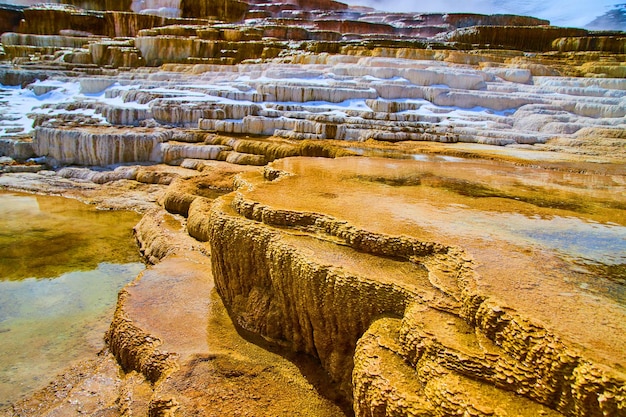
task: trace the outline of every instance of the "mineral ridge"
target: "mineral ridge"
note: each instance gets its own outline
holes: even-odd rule
[[[268,3],[257,1],[67,1],[57,4],[1,6],[0,187],[73,197],[105,208],[138,210],[145,215],[134,231],[148,268],[121,292],[102,353],[91,361],[75,365],[45,388],[2,409],[3,415],[28,416],[114,415],[185,416],[199,415],[516,416],[626,416],[626,169],[626,39],[623,33],[556,27],[533,17],[502,15],[388,13],[327,0]]]

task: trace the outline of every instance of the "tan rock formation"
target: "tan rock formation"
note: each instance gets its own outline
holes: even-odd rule
[[[459,355],[459,352],[449,352],[436,341],[432,353],[433,357],[424,358],[417,370],[400,359],[402,348],[399,341],[402,323],[399,319],[380,319],[372,325],[368,331],[359,341],[355,357],[354,383],[355,387],[355,416],[362,416],[380,413],[386,415],[417,415],[421,416],[462,414],[484,416],[528,415],[561,416],[562,414],[510,392],[500,390],[487,384],[482,385],[460,373],[450,371],[436,356]],[[444,313],[433,313],[440,314],[447,327],[455,327],[466,334],[460,337],[471,338],[472,331],[463,322],[456,321]],[[424,345],[424,351],[428,352],[431,348],[427,341]],[[427,333],[423,338],[430,339],[431,335]],[[433,352],[439,348],[438,354]],[[464,350],[461,355],[468,354]]]
[[[605,359],[577,345],[591,343],[575,336],[576,342],[559,337],[546,325],[499,301],[500,291],[492,287],[499,295],[485,293],[486,269],[478,276],[476,262],[469,253],[454,247],[406,236],[407,228],[402,236],[368,230],[385,228],[383,220],[362,229],[344,218],[351,218],[364,225],[383,214],[347,215],[346,206],[351,197],[345,197],[328,176],[320,187],[316,174],[312,182],[302,181],[305,169],[280,174],[270,168],[266,172],[267,183],[254,176],[241,177],[239,192],[208,205],[192,205],[190,216],[199,216],[193,210],[208,210],[210,241],[217,288],[239,325],[272,341],[319,358],[323,367],[339,382],[347,395],[354,391],[356,415],[456,415],[463,412],[478,415],[507,415],[511,412],[527,415],[592,415],[602,413],[620,415],[624,409],[624,375],[609,363],[621,355],[607,347]],[[300,200],[285,199],[298,185],[310,187],[307,194],[319,197]],[[377,174],[369,170],[377,182],[399,174]],[[330,213],[345,213],[341,218],[330,217]],[[527,304],[522,297],[512,304]],[[297,167],[297,162],[278,165]],[[336,190],[339,194],[326,193],[322,190]],[[376,322],[379,316],[393,317]],[[567,333],[582,331],[570,327]],[[383,201],[380,207],[390,207]]]
[[[0,156],[9,156],[17,160],[25,160],[29,158],[36,157],[33,149],[32,142],[29,138],[16,139],[10,138],[0,139]]]
[[[43,35],[57,35],[63,30],[76,30],[97,35],[101,35],[105,34],[105,28],[104,15],[100,12],[87,11],[70,6],[57,6],[48,4],[40,6],[30,7],[24,10],[24,20],[20,26],[20,32]]]
[[[101,124],[94,114],[72,115],[61,110],[91,109],[114,125],[139,126],[150,124],[182,128],[195,128],[216,133],[272,136],[289,140],[333,139],[362,142],[371,139],[388,142],[418,141],[465,142],[497,144],[542,144],[558,137],[566,138],[587,127],[618,129],[623,125],[625,85],[619,79],[550,77],[532,75],[533,71],[526,68],[485,66],[481,69],[455,66],[435,61],[425,61],[415,65],[413,60],[393,58],[359,58],[334,56],[323,63],[293,65],[277,64],[245,64],[227,68],[213,65],[169,66],[169,73],[136,72],[131,80],[121,80],[122,87],[114,87],[118,77],[82,77],[79,90],[83,94],[105,93],[103,101],[79,99],[75,105],[56,105],[54,113],[40,112],[33,115],[35,125],[54,129],[61,122]],[[252,152],[223,148],[188,144],[205,140],[200,138],[156,148],[153,160],[173,162],[188,158],[229,160],[235,163],[263,164],[277,157],[291,155],[291,151],[277,153],[273,156],[266,151]],[[94,59],[105,60],[107,53],[93,46]],[[59,87],[33,86],[41,94]],[[192,39],[176,37],[171,39],[192,46]],[[172,82],[179,83],[184,89],[171,88]],[[165,38],[145,37],[157,41]],[[351,59],[359,65],[348,65]],[[182,53],[174,48],[173,53]]]
[[[102,1],[84,0],[62,0],[61,3],[63,4],[67,4],[84,9],[102,11],[109,11],[113,10],[118,11],[130,11],[131,3],[132,0],[106,0]]]
[[[240,173],[259,169],[253,167],[234,165],[219,161],[213,161],[208,163],[204,163],[201,169],[201,174],[195,177],[187,179],[181,178],[173,182],[165,194],[163,200],[163,207],[171,213],[180,214],[187,217],[189,212],[189,208],[193,201],[199,198],[214,200],[221,195],[225,194],[233,190],[234,184],[234,176]]]
[[[159,143],[169,140],[170,134],[165,131],[147,131],[112,128],[106,129],[98,128],[88,129],[58,129],[41,127],[36,129],[33,146],[37,155],[44,155],[60,164],[98,165],[104,166],[119,163],[130,162],[151,161],[155,162],[160,160],[160,155],[154,153]]]
[[[21,7],[16,7],[9,5],[2,5],[0,8],[0,33],[8,32],[12,32],[17,31],[19,26],[20,22],[23,18],[23,11]]]
[[[301,0],[293,0],[285,3],[292,4],[296,4],[300,8],[307,10],[347,10],[349,6],[345,3],[332,0],[315,0],[311,1]]]
[[[545,26],[549,25],[549,21],[528,16],[504,15],[487,15],[460,13],[449,13],[441,16],[443,21],[452,25],[457,28],[475,26]],[[433,15],[434,17],[438,15]]]
[[[107,337],[113,353],[127,368],[137,368],[149,380],[153,374],[158,374],[147,409],[171,412],[176,407],[183,413],[196,412],[235,413],[240,409],[264,411],[294,415],[342,415],[338,408],[319,396],[298,372],[296,367],[286,361],[240,338],[231,324],[219,299],[214,294],[208,255],[202,253],[201,244],[185,235],[178,221],[163,211],[155,210],[146,215],[136,229],[144,253],[160,263],[145,271],[140,278],[121,295],[115,317]],[[245,385],[254,395],[233,398],[233,394],[241,391]],[[131,402],[126,405],[139,412],[142,403]],[[163,308],[172,304],[186,307],[179,309]],[[179,273],[185,271],[185,278],[181,282]],[[169,362],[173,367],[160,366]],[[216,175],[214,180],[223,181]],[[169,374],[165,380],[163,372]]]
[[[618,54],[622,54],[626,53],[626,49],[623,48],[626,46],[626,40],[623,36],[617,35],[610,36],[605,36],[568,37],[555,39],[552,45],[554,49],[562,52],[595,51],[612,52]]]
[[[603,249],[620,262],[596,260],[595,245],[606,237],[619,250],[622,239],[609,231],[623,226],[626,95],[623,36],[547,26],[548,22],[526,17],[461,14],[389,14],[324,0],[277,3],[226,1],[67,1],[75,6],[38,6],[26,9],[20,27],[2,35],[4,53],[15,68],[0,68],[0,84],[33,86],[2,91],[1,143],[2,187],[71,196],[103,207],[133,209],[146,212],[135,233],[149,268],[121,294],[106,342],[123,371],[119,373],[107,352],[57,382],[54,387],[13,408],[23,415],[43,415],[37,404],[45,403],[45,415],[238,415],[343,415],[337,404],[348,402],[356,415],[623,416],[626,410],[622,254]],[[577,229],[587,227],[593,242],[578,252],[552,241],[577,240]],[[15,108],[29,108],[34,130],[31,142],[28,121]],[[99,165],[107,168],[66,167],[42,172],[61,165]],[[301,367],[269,353],[276,349]],[[264,347],[267,351],[237,336],[237,331]]]
[[[163,161],[167,163],[177,163],[184,159],[216,160],[218,160],[223,154],[231,149],[230,147],[215,145],[197,145],[183,144],[170,143],[162,145],[160,149],[163,156]]]
[[[58,170],[57,175],[64,178],[73,179],[100,184],[107,184],[122,180],[131,180],[143,184],[150,184],[167,185],[180,178],[188,178],[198,174],[196,171],[175,167],[169,167],[165,168],[161,165],[151,165],[147,166],[135,165],[118,166],[111,170],[92,170],[88,168],[78,167],[65,167]]]
[[[383,193],[367,201],[369,210],[353,217],[366,228],[357,227],[342,219],[352,217],[347,200],[363,195],[344,193],[331,178],[351,164],[351,160],[338,160],[334,168],[322,174],[320,183],[299,183],[309,166],[297,171],[298,162],[287,159],[266,170],[264,180],[257,174],[239,178],[237,193],[214,202],[211,195],[201,196],[204,191],[233,177],[223,176],[229,164],[188,161],[185,166],[203,167],[208,177],[174,181],[168,191],[186,191],[193,200],[188,210],[188,232],[201,241],[220,241],[213,249],[213,259],[220,259],[219,273],[243,277],[221,282],[240,324],[286,346],[299,346],[325,358],[322,362],[338,379],[351,378],[352,383],[343,383],[345,396],[353,395],[357,416],[380,412],[454,415],[459,412],[481,415],[562,415],[591,415],[598,410],[620,416],[621,377],[594,352],[581,349],[548,328],[555,325],[531,321],[493,297],[481,293],[489,266],[476,276],[474,268],[488,258],[472,259],[468,254],[442,243],[400,236],[395,230],[402,225],[377,212],[379,207],[394,207]],[[169,282],[183,263],[174,254],[191,247],[200,252],[209,250],[200,243],[176,237],[182,225],[160,210],[146,216],[137,230],[144,255],[153,262],[166,261],[142,276],[140,284],[128,290],[132,297],[121,297],[115,330],[118,334],[115,351],[127,370],[138,369],[157,382],[154,389],[146,386],[117,394],[107,388],[98,395],[126,398],[119,404],[139,410],[177,404],[180,412],[212,407],[202,402],[198,381],[224,381],[202,367],[207,361],[195,359],[191,345],[204,337],[180,337],[180,321],[175,314],[165,319],[157,314],[164,304],[189,306],[190,293],[178,292],[181,281]],[[381,160],[381,170],[373,169],[377,163],[361,159],[369,168],[342,179],[353,192],[357,183],[407,189],[426,183],[430,177],[404,177],[391,160]],[[207,362],[223,370],[235,369],[242,379],[246,374],[239,365],[218,359]],[[197,297],[207,270],[205,265],[194,279],[185,280]],[[78,381],[62,407],[83,401]],[[221,407],[252,407],[252,403],[217,397]],[[123,167],[108,179],[132,178],[130,169]],[[111,382],[110,387],[128,386],[135,374],[130,371],[125,382]],[[277,205],[283,200],[302,205],[295,210]],[[258,369],[247,383],[268,375]],[[298,199],[286,198],[285,189],[302,196]],[[348,313],[359,312],[359,319],[341,319]],[[264,383],[274,387],[278,380],[268,376]],[[310,204],[315,200],[323,205],[312,211]],[[191,325],[189,335],[204,327]],[[354,371],[346,373],[354,355]],[[172,303],[184,295],[186,303]],[[317,160],[315,170],[327,164]],[[198,265],[184,264],[188,272]],[[551,291],[549,283],[538,292]],[[288,180],[284,188],[271,189]],[[352,342],[343,335],[357,335]],[[295,185],[307,187],[304,194]],[[56,400],[45,400],[53,408]],[[459,190],[472,188],[461,183]],[[390,318],[378,320],[379,313]],[[601,335],[604,342],[612,335]],[[503,251],[514,253],[508,245]],[[565,306],[566,315],[574,312]]]
[[[147,109],[132,108],[124,107],[117,107],[107,106],[102,110],[102,114],[108,122],[115,125],[134,126],[138,126],[143,120],[148,119],[150,114]]]
[[[89,39],[84,37],[65,36],[55,35],[39,35],[21,34],[8,32],[2,34],[0,40],[4,46],[17,45],[26,45],[42,47],[71,48],[81,48],[89,42]]]
[[[236,42],[207,40],[200,38],[153,36],[139,36],[134,43],[140,49],[147,65],[154,66],[164,63],[177,63],[210,62],[220,64],[235,64],[247,59],[272,58],[287,45],[282,45],[275,53],[270,51],[269,46],[265,43],[257,41]],[[205,36],[206,31],[198,30],[201,36]]]
[[[583,29],[565,28],[561,28],[549,26],[512,27],[508,26],[474,26],[469,28],[458,29],[450,34],[445,35],[445,39],[449,41],[481,45],[487,45],[493,48],[510,49],[517,49],[523,51],[545,51],[550,50],[554,41],[559,38],[583,36],[587,35],[587,31]]]
[[[208,2],[195,0],[181,0],[180,7],[183,17],[205,18],[210,17],[220,20],[231,21],[238,21],[242,20],[249,7],[248,3],[236,0],[221,0]]]
[[[242,119],[249,115],[257,115],[260,109],[259,105],[201,102],[191,103],[179,102],[170,100],[156,99],[150,103],[151,116],[160,123],[177,126],[188,127],[198,127],[198,124],[201,119],[213,119],[217,120],[228,119]]]
[[[315,23],[316,28],[320,30],[338,32],[344,34],[384,34],[391,35],[395,33],[395,28],[389,24],[364,22],[353,20],[320,20]]]
[[[591,35],[586,30],[549,27],[546,21],[528,17],[507,15],[370,13],[359,9],[351,9],[346,20],[345,4],[328,2],[329,10],[316,10],[313,4],[255,4],[255,13],[260,13],[260,20],[236,25],[209,24],[213,18],[240,23],[247,12],[248,4],[230,0],[226,2],[197,3],[191,2],[153,2],[141,5],[114,4],[113,8],[102,11],[100,6],[85,1],[86,10],[67,5],[29,8],[20,32],[57,35],[66,32],[124,37],[138,36],[142,38],[141,56],[135,51],[114,51],[121,57],[105,60],[105,64],[117,67],[157,66],[166,63],[208,63],[231,64],[251,59],[269,59],[299,51],[310,53],[348,53],[358,48],[360,54],[380,54],[382,48],[389,48],[385,54],[407,57],[419,55],[434,59],[444,58],[454,62],[474,65],[492,60],[476,54],[441,50],[449,48],[441,43],[451,41],[461,50],[488,47],[540,51],[602,51],[609,54],[623,53],[621,36],[611,34]],[[559,69],[575,75],[596,74],[620,74],[620,68],[576,70],[570,61]],[[12,56],[25,58],[37,53],[35,49],[12,45]],[[68,64],[90,64],[85,53],[71,53],[65,59]],[[533,63],[535,75],[541,74],[538,64]],[[53,50],[43,50],[42,55],[52,55]],[[549,54],[546,59],[553,62],[555,54]],[[186,38],[183,42],[170,37]]]
[[[180,24],[198,25],[207,24],[208,21],[200,18],[192,19],[182,19],[166,17],[156,15],[117,11],[107,11],[104,16],[106,31],[106,35],[110,37],[133,37],[138,36],[141,30],[150,29],[156,27]]]

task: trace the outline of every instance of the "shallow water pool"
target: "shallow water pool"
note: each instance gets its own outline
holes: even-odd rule
[[[76,201],[59,197],[39,196],[0,191],[0,340],[0,408],[46,385],[56,375],[75,362],[91,357],[104,346],[103,335],[109,325],[119,289],[134,278],[144,267],[140,260],[137,246],[132,235],[132,228],[140,218],[138,214],[129,212],[103,211]]]

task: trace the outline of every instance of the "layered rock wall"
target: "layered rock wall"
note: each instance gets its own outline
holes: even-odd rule
[[[55,75],[54,71],[37,70],[33,71],[8,68],[0,68],[0,83],[9,86],[26,86],[38,80],[42,81],[48,79],[50,76]]]
[[[41,69],[53,64],[66,72],[0,70],[1,84],[20,85],[40,80],[21,96],[5,90],[7,110],[18,100],[47,102],[33,109],[34,141],[0,140],[0,153],[19,159],[42,155],[49,165],[99,165],[150,162],[166,163],[170,172],[126,166],[97,172],[75,167],[58,170],[58,177],[100,184],[131,181],[168,187],[159,201],[168,212],[187,217],[187,231],[195,240],[209,243],[217,289],[239,327],[283,348],[313,357],[354,406],[356,415],[431,415],[622,416],[626,411],[625,378],[619,365],[602,363],[540,323],[486,295],[477,285],[478,272],[487,269],[458,247],[427,239],[370,230],[366,221],[359,224],[325,213],[331,202],[353,192],[335,193],[328,172],[312,167],[328,190],[279,190],[285,198],[276,206],[262,201],[260,188],[295,175],[269,166],[262,177],[255,166],[300,155],[330,157],[369,152],[404,158],[428,158],[411,152],[417,141],[464,142],[509,146],[514,151],[569,149],[573,153],[623,162],[626,83],[611,77],[623,73],[624,37],[547,26],[545,21],[515,16],[445,15],[395,15],[361,12],[332,1],[249,4],[237,1],[193,2],[67,1],[78,7],[37,6],[26,10],[19,32],[1,36],[5,52],[17,64]],[[125,372],[137,371],[157,386],[178,367],[176,355],[161,348],[164,342],[133,323],[125,310],[130,292],[124,290],[106,341]],[[169,257],[173,272],[180,264],[170,259],[177,249],[160,227],[172,219],[152,212],[137,229],[144,256],[154,265]],[[379,182],[389,187],[418,187],[423,178],[384,178],[358,174],[343,180],[357,184]],[[379,196],[364,193],[355,207],[365,213]],[[292,209],[285,202],[304,203],[311,198],[323,203],[311,210]],[[208,253],[206,245],[188,239],[185,250]],[[27,130],[0,120],[3,133]],[[470,193],[471,184],[452,180],[452,187]],[[246,17],[260,20],[228,25],[212,20],[239,21]],[[499,198],[497,193],[479,188],[480,197]],[[621,201],[609,200],[610,210],[621,211]],[[560,74],[595,75],[591,78],[556,77]],[[159,69],[116,70],[165,64]],[[380,221],[405,221],[406,214]],[[67,80],[80,74],[78,87]],[[350,206],[341,207],[347,218]]]
[[[10,46],[27,45],[37,47],[71,48],[81,48],[86,45],[89,41],[87,38],[83,37],[70,36],[52,35],[36,35],[7,32],[2,34],[0,41],[5,47]]]
[[[8,156],[14,159],[22,161],[35,156],[32,144],[30,141],[17,140],[13,139],[0,139],[0,156]]]
[[[231,21],[238,21],[242,20],[249,7],[248,3],[236,0],[220,0],[208,2],[204,1],[188,0],[181,0],[180,5],[182,16],[187,17],[203,18],[212,17],[220,20]]]
[[[334,268],[310,263],[288,245],[270,243],[278,237],[272,232],[229,216],[221,215],[216,209],[211,212],[210,240],[214,259],[214,273],[223,278],[217,281],[218,291],[232,311],[239,325],[280,344],[288,343],[291,349],[318,357],[327,371],[349,392],[352,353],[355,342],[375,316],[387,312],[402,314],[406,298],[401,289],[372,283],[361,288],[355,285],[356,278],[342,273]],[[234,266],[225,257],[238,256],[237,269],[245,273],[232,275]],[[349,310],[353,313],[349,319],[341,319],[338,312]],[[275,263],[281,264],[280,270],[271,266]],[[248,235],[256,238],[250,242]]]
[[[618,35],[613,35],[611,36],[600,36],[572,37],[558,38],[553,41],[552,48],[561,52],[571,52],[590,51],[609,52],[619,54],[626,54],[626,37]]]
[[[149,14],[141,14],[129,12],[117,11],[107,11],[104,15],[105,34],[110,37],[134,37],[138,36],[141,30],[150,29],[156,27],[181,24],[196,25],[208,24],[207,20],[199,18],[182,19]]]
[[[132,0],[105,0],[101,1],[97,0],[61,0],[61,3],[71,5],[79,8],[88,10],[105,11],[130,11]]]
[[[82,76],[76,97],[57,103],[49,103],[32,114],[34,126],[59,131],[84,131],[80,124],[126,126],[118,129],[107,127],[99,133],[101,137],[112,136],[111,143],[117,143],[119,134],[124,133],[128,147],[135,136],[140,143],[147,135],[143,126],[167,127],[173,134],[166,140],[180,143],[155,147],[151,160],[138,151],[136,162],[150,160],[174,163],[187,158],[227,160],[231,162],[261,165],[276,158],[300,153],[291,141],[321,140],[398,142],[415,141],[463,142],[503,145],[547,144],[555,140],[578,141],[578,132],[587,129],[620,130],[624,124],[626,87],[620,79],[535,76],[530,69],[511,67],[486,67],[482,69],[449,65],[435,61],[416,62],[408,59],[342,56],[337,55],[298,60],[297,64],[249,63],[236,66],[202,65],[168,65],[165,72],[134,70],[126,80],[109,76]],[[18,43],[25,37],[40,45],[59,44],[78,45],[89,38],[6,33],[2,37],[9,43]],[[103,62],[139,56],[120,51],[133,48],[125,40],[102,49],[90,43],[92,59]],[[36,96],[63,94],[76,88],[56,79],[35,84],[31,89]],[[4,84],[19,84],[50,76],[49,72],[0,71]],[[211,142],[214,134],[252,136],[258,139],[253,147],[245,149],[241,140]],[[145,55],[158,60],[160,37],[140,37],[135,41],[154,40]],[[36,150],[41,155],[61,156],[60,146],[47,144]],[[96,157],[80,158],[61,157],[61,163],[95,163]],[[196,40],[174,36],[163,41],[167,44],[182,42],[192,48]],[[624,153],[617,142],[613,142],[616,155]],[[46,140],[42,131],[35,134],[37,140]],[[130,156],[110,160],[130,162]],[[187,48],[172,48],[172,53],[179,53]],[[72,133],[74,141],[83,136]],[[76,129],[67,129],[68,124],[76,125]],[[226,146],[218,149],[207,145]]]
[[[502,48],[524,51],[599,52],[606,54],[624,54],[623,41],[618,34],[594,34],[582,29],[561,28],[548,26],[546,21],[529,17],[505,15],[444,14],[413,14],[367,13],[361,10],[328,5],[329,10],[316,9],[307,4],[256,4],[251,12],[247,3],[231,0],[216,2],[153,2],[142,4],[114,2],[108,10],[85,1],[85,10],[69,5],[52,5],[31,7],[23,11],[25,17],[17,31],[43,35],[76,34],[115,37],[139,37],[139,50],[121,50],[111,46],[112,54],[119,55],[111,59],[89,61],[87,53],[66,51],[65,62],[75,67],[92,64],[107,65],[118,67],[156,66],[166,63],[204,63],[235,64],[246,60],[267,59],[302,53],[327,53],[392,54],[405,57],[420,53],[422,60],[426,54],[432,59],[443,59],[473,65],[493,60]],[[585,74],[589,72],[622,74],[611,56],[603,57],[611,61],[610,68],[588,68],[573,70],[571,61],[589,61],[583,57],[575,55],[557,58],[565,61],[560,70]],[[8,52],[9,57],[48,59],[59,49],[36,50],[24,39],[20,50],[14,45]],[[460,51],[489,48],[499,51],[488,58],[476,54],[445,52],[451,48]],[[107,48],[111,41],[90,39],[91,44],[104,43],[100,48]],[[554,54],[548,54],[547,61],[554,61]],[[540,69],[540,64],[533,66],[537,75]],[[222,21],[239,23],[225,26]],[[243,23],[244,17],[252,19]]]
[[[450,41],[463,43],[480,45],[481,47],[488,46],[492,48],[513,49],[525,51],[546,51],[552,49],[552,43],[557,39],[565,37],[582,37],[588,34],[587,30],[572,28],[563,28],[547,26],[543,27],[520,27],[498,26],[475,26],[457,30],[445,35],[444,38]]]
[[[441,15],[441,20],[457,28],[476,26],[547,26],[551,23],[549,21],[528,16],[523,16],[506,14],[494,15],[487,15],[460,13],[450,13]]]
[[[148,381],[155,383],[175,371],[178,367],[175,354],[159,350],[163,342],[152,335],[147,333],[130,319],[125,309],[125,300],[128,296],[127,290],[123,290],[119,293],[117,308],[110,328],[105,337],[107,345],[125,372],[137,371],[144,375]]]
[[[159,144],[169,139],[171,133],[162,131],[152,132],[130,132],[108,133],[100,132],[96,129],[92,130],[81,130],[46,128],[41,127],[36,130],[33,143],[33,147],[38,155],[44,155],[60,164],[98,165],[103,166],[119,163],[148,161],[159,162],[160,155],[154,153]]]
[[[205,212],[205,222],[189,222],[190,234],[210,241],[216,285],[234,320],[245,329],[294,350],[315,356],[349,397],[353,395],[355,415],[495,415],[560,416],[623,415],[626,409],[623,375],[587,359],[546,328],[480,293],[476,284],[476,267],[469,256],[459,249],[430,242],[369,232],[327,215],[272,207],[247,199],[245,190],[252,191],[258,183],[250,177],[239,180],[241,193],[223,198],[210,205],[192,204],[188,215],[197,219]],[[387,261],[395,271],[411,271],[405,279],[377,274]],[[268,169],[265,179],[279,181],[282,174]],[[362,262],[373,269],[357,267]]]
[[[0,8],[0,33],[17,31],[19,27],[20,21],[24,18],[23,9],[22,7],[17,7],[9,5],[2,5]]]
[[[67,6],[63,8],[53,7],[33,7],[24,10],[24,20],[20,26],[20,32],[43,35],[57,35],[64,30],[71,30],[98,35],[102,35],[106,34],[104,16],[102,12],[87,11]]]

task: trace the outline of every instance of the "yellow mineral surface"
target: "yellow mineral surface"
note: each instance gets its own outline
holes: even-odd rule
[[[497,410],[500,394],[487,395],[479,382],[514,394],[510,407],[531,416],[538,411],[523,402],[531,400],[565,414],[580,415],[592,414],[590,396],[610,413],[621,409],[625,359],[622,337],[625,322],[620,274],[599,276],[595,267],[577,261],[576,241],[566,248],[556,243],[588,221],[622,228],[625,218],[611,206],[624,204],[623,197],[613,198],[600,182],[579,192],[575,173],[566,187],[557,179],[564,174],[524,168],[522,177],[515,174],[518,167],[486,161],[456,160],[399,161],[373,158],[304,159],[292,158],[272,163],[264,178],[260,174],[245,175],[236,194],[209,208],[213,226],[209,239],[217,287],[240,326],[320,358],[321,364],[347,391],[358,390],[354,405],[357,415],[367,415],[385,402],[393,410],[399,400],[410,402],[415,383],[424,391],[417,405],[434,413],[441,401],[449,401],[450,415],[465,412],[478,403]],[[369,327],[377,317],[397,317],[399,334],[393,338],[393,349],[358,340],[365,331],[385,339]],[[397,370],[388,375],[370,374],[369,360],[375,360],[381,367],[408,366],[416,381],[392,380]],[[439,391],[450,377],[473,380],[463,391],[467,398],[455,398],[455,391]],[[397,394],[369,385],[383,377]],[[546,188],[537,186],[537,176],[555,176]],[[374,352],[384,347],[398,356],[386,360]],[[588,388],[602,386],[602,380],[608,385],[595,393]],[[612,331],[597,332],[604,325]],[[356,350],[358,367],[351,354]],[[621,246],[619,232],[614,243]],[[604,398],[618,399],[610,405]]]
[[[135,210],[143,216],[133,231],[147,268],[121,291],[99,355],[58,375],[41,376],[50,385],[0,408],[1,416],[441,416],[626,416],[626,53],[624,32],[557,27],[535,17],[460,13],[386,13],[329,0],[271,3],[256,1],[109,1],[0,7],[0,188],[75,198],[103,209]]]

